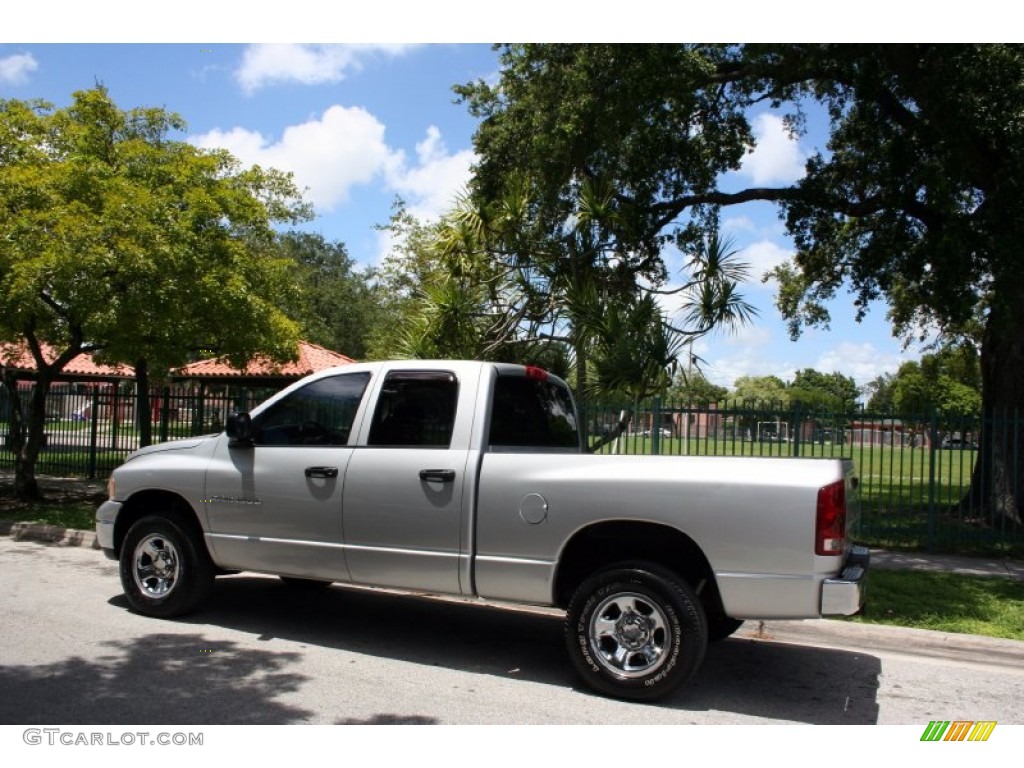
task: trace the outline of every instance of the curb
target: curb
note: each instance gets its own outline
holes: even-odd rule
[[[63,546],[86,547],[99,550],[99,545],[94,531],[85,531],[46,524],[27,522],[18,522],[7,520],[0,520],[0,535],[8,536],[18,541],[36,541]]]
[[[914,657],[925,657],[944,660],[955,663],[969,663],[983,666],[1019,670],[1024,668],[1024,641],[879,624],[872,624],[832,619],[747,621],[733,637],[742,640],[812,646]]]

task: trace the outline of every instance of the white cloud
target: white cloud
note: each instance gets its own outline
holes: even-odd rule
[[[436,126],[429,126],[425,139],[416,145],[416,163],[411,165],[403,157],[401,162],[390,168],[387,177],[387,187],[402,198],[409,213],[422,221],[435,221],[453,206],[456,198],[468,185],[471,173],[470,169],[476,158],[472,150],[464,150],[450,155]],[[386,229],[378,233],[377,262],[394,250],[397,245],[391,232]]]
[[[801,150],[797,141],[786,128],[783,121],[779,116],[768,113],[764,113],[754,118],[752,128],[756,141],[756,147],[745,155],[740,172],[749,176],[754,185],[791,184],[804,176],[807,154]]]
[[[235,76],[245,92],[251,93],[260,88],[275,83],[295,81],[306,85],[339,82],[350,72],[359,70],[367,57],[381,54],[393,56],[403,54],[411,46],[397,45],[373,45],[369,44],[341,45],[258,44],[247,47]]]
[[[862,385],[886,373],[895,373],[905,358],[893,353],[882,353],[871,343],[842,342],[834,348],[823,353],[813,367],[817,370],[826,373],[837,371],[854,379],[857,384]]]
[[[28,82],[29,75],[38,69],[38,64],[34,57],[28,53],[16,54],[0,59],[0,82],[11,85],[22,85]]]
[[[717,385],[732,388],[736,380],[742,376],[761,376],[774,375],[785,381],[792,380],[798,367],[791,361],[765,358],[762,348],[747,347],[738,354],[712,359],[705,368],[705,374],[709,381]]]
[[[272,142],[258,132],[239,127],[226,131],[217,129],[190,139],[193,144],[205,148],[224,147],[247,165],[257,165],[293,172],[298,189],[306,191],[306,199],[320,210],[329,210],[348,200],[350,191],[354,186],[371,183],[374,179],[402,165],[404,154],[389,147],[384,138],[385,126],[366,110],[356,107],[348,108],[336,105],[327,109],[320,118],[286,128],[278,141]]]
[[[792,257],[794,252],[785,248],[770,240],[763,240],[745,247],[740,254],[740,259],[749,265],[749,286],[760,286],[763,276],[772,269],[786,262]],[[774,281],[770,282],[774,286]]]
[[[450,154],[438,129],[430,125],[423,140],[416,145],[414,158],[410,159],[404,151],[389,146],[385,138],[385,127],[375,116],[360,108],[335,105],[326,110],[321,117],[286,128],[277,141],[241,126],[226,130],[216,129],[189,139],[196,147],[226,149],[245,165],[257,165],[293,173],[296,185],[318,212],[323,213],[346,203],[356,187],[373,185],[383,192],[402,197],[410,213],[424,221],[435,219],[451,207],[458,193],[467,186],[475,156],[470,149]],[[378,258],[392,246],[386,233],[381,233]]]
[[[429,126],[425,139],[416,145],[416,165],[410,166],[404,162],[392,168],[388,176],[389,186],[409,203],[409,209],[412,214],[423,220],[435,219],[452,207],[456,197],[468,184],[471,173],[470,169],[476,158],[472,150],[464,150],[450,155],[437,127]]]
[[[729,216],[723,219],[721,227],[722,231],[726,233],[749,233],[757,231],[757,226],[751,218],[747,216]]]
[[[774,375],[786,380],[791,379],[798,367],[791,361],[773,358],[770,354],[775,336],[772,330],[762,325],[754,324],[740,327],[733,333],[721,333],[712,340],[706,337],[701,341],[708,347],[700,353],[707,363],[702,367],[708,380],[717,385],[731,388],[738,377],[745,376],[757,376]]]

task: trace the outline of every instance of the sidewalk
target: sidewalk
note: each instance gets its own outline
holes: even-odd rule
[[[888,552],[883,550],[873,549],[871,553],[871,567],[879,569],[933,571],[957,573],[967,575],[1005,577],[1015,580],[1024,581],[1024,562],[1015,560],[992,558],[978,558],[955,555],[933,555],[921,553]]]

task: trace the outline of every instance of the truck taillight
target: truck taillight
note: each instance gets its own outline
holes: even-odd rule
[[[846,514],[845,481],[837,481],[818,490],[817,505],[815,543],[815,551],[817,555],[838,555],[843,554],[845,544]]]
[[[526,377],[532,380],[542,382],[546,381],[548,377],[548,373],[545,369],[535,366],[527,365],[525,368]]]

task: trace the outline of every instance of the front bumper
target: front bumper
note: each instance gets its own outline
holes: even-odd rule
[[[854,546],[851,550],[846,562],[838,576],[826,579],[822,582],[821,616],[836,615],[848,616],[859,613],[865,603],[870,556],[868,548],[863,546]]]
[[[99,507],[96,514],[96,526],[97,542],[100,548],[108,558],[117,560],[117,556],[115,552],[114,532],[116,519],[122,506],[121,502],[108,500]]]

